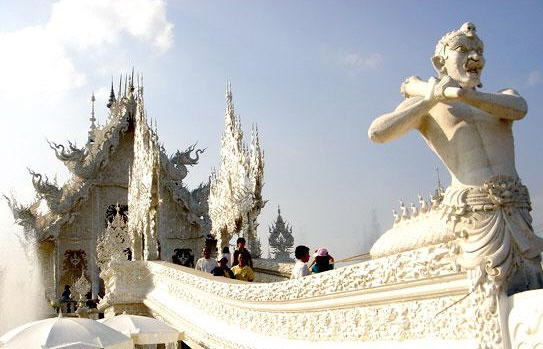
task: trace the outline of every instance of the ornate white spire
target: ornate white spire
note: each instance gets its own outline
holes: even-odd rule
[[[113,80],[112,78],[110,93],[109,99],[107,104],[107,108],[111,108],[113,104],[114,104],[116,100],[114,92],[113,84]]]
[[[91,123],[90,128],[88,132],[88,142],[94,142],[94,131],[96,128],[95,120],[96,122],[95,113],[95,103],[96,99],[94,93],[92,93],[91,100],[91,115],[89,119]]]
[[[257,245],[256,241],[257,219],[261,209],[264,205],[261,194],[261,190],[263,182],[263,163],[257,129],[253,128],[250,149],[243,141],[243,135],[240,118],[236,117],[233,102],[231,85],[228,81],[226,88],[225,128],[222,136],[220,154],[221,162],[218,170],[212,173],[210,186],[209,205],[209,214],[212,221],[212,233],[219,241],[220,246],[224,245],[236,234],[247,238],[249,247]]]

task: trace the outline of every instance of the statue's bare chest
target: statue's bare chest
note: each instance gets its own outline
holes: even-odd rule
[[[460,102],[455,102],[451,103],[439,103],[430,110],[429,117],[424,123],[423,128],[428,132],[432,133],[437,132],[441,133],[451,140],[455,137],[459,139],[476,136],[483,141],[488,137],[510,132],[510,126],[508,122],[499,119],[479,109]]]

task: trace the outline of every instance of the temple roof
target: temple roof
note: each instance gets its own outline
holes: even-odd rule
[[[99,174],[106,168],[120,144],[122,135],[126,133],[135,122],[134,118],[136,114],[141,115],[141,123],[149,137],[151,143],[156,145],[159,154],[160,174],[163,178],[162,184],[167,187],[175,202],[181,206],[195,220],[207,215],[207,197],[209,193],[209,185],[202,185],[191,192],[182,183],[188,172],[187,167],[198,163],[199,155],[205,150],[195,149],[195,145],[191,146],[183,152],[178,151],[170,157],[166,155],[164,147],[159,144],[157,132],[147,121],[143,100],[143,80],[138,76],[138,87],[134,87],[134,75],[124,78],[124,90],[121,90],[122,79],[116,99],[112,88],[107,106],[110,111],[105,125],[95,125],[94,98],[92,98],[91,124],[87,143],[82,147],[77,147],[72,141],[65,145],[48,141],[49,145],[54,151],[57,158],[62,161],[71,173],[71,177],[64,185],[60,186],[45,175],[29,170],[36,193],[36,200],[28,206],[21,205],[15,198],[6,198],[16,221],[28,231],[32,230],[38,240],[56,238],[62,225],[72,222],[81,204],[88,200],[90,191],[97,183]],[[48,212],[39,212],[38,207],[43,200],[49,208]],[[190,156],[195,150],[195,156]]]

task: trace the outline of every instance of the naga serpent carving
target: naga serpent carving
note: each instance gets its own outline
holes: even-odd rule
[[[204,153],[205,149],[195,149],[197,143],[195,143],[182,152],[178,150],[173,155],[166,159],[161,159],[167,170],[171,175],[173,180],[181,181],[187,176],[188,172],[187,165],[192,166],[197,164],[201,153]],[[191,157],[191,154],[194,150],[194,157]]]

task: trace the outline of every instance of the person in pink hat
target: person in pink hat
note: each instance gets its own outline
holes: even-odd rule
[[[314,255],[314,260],[311,269],[312,273],[318,273],[323,272],[334,269],[334,259],[328,252],[326,248],[319,248]]]

